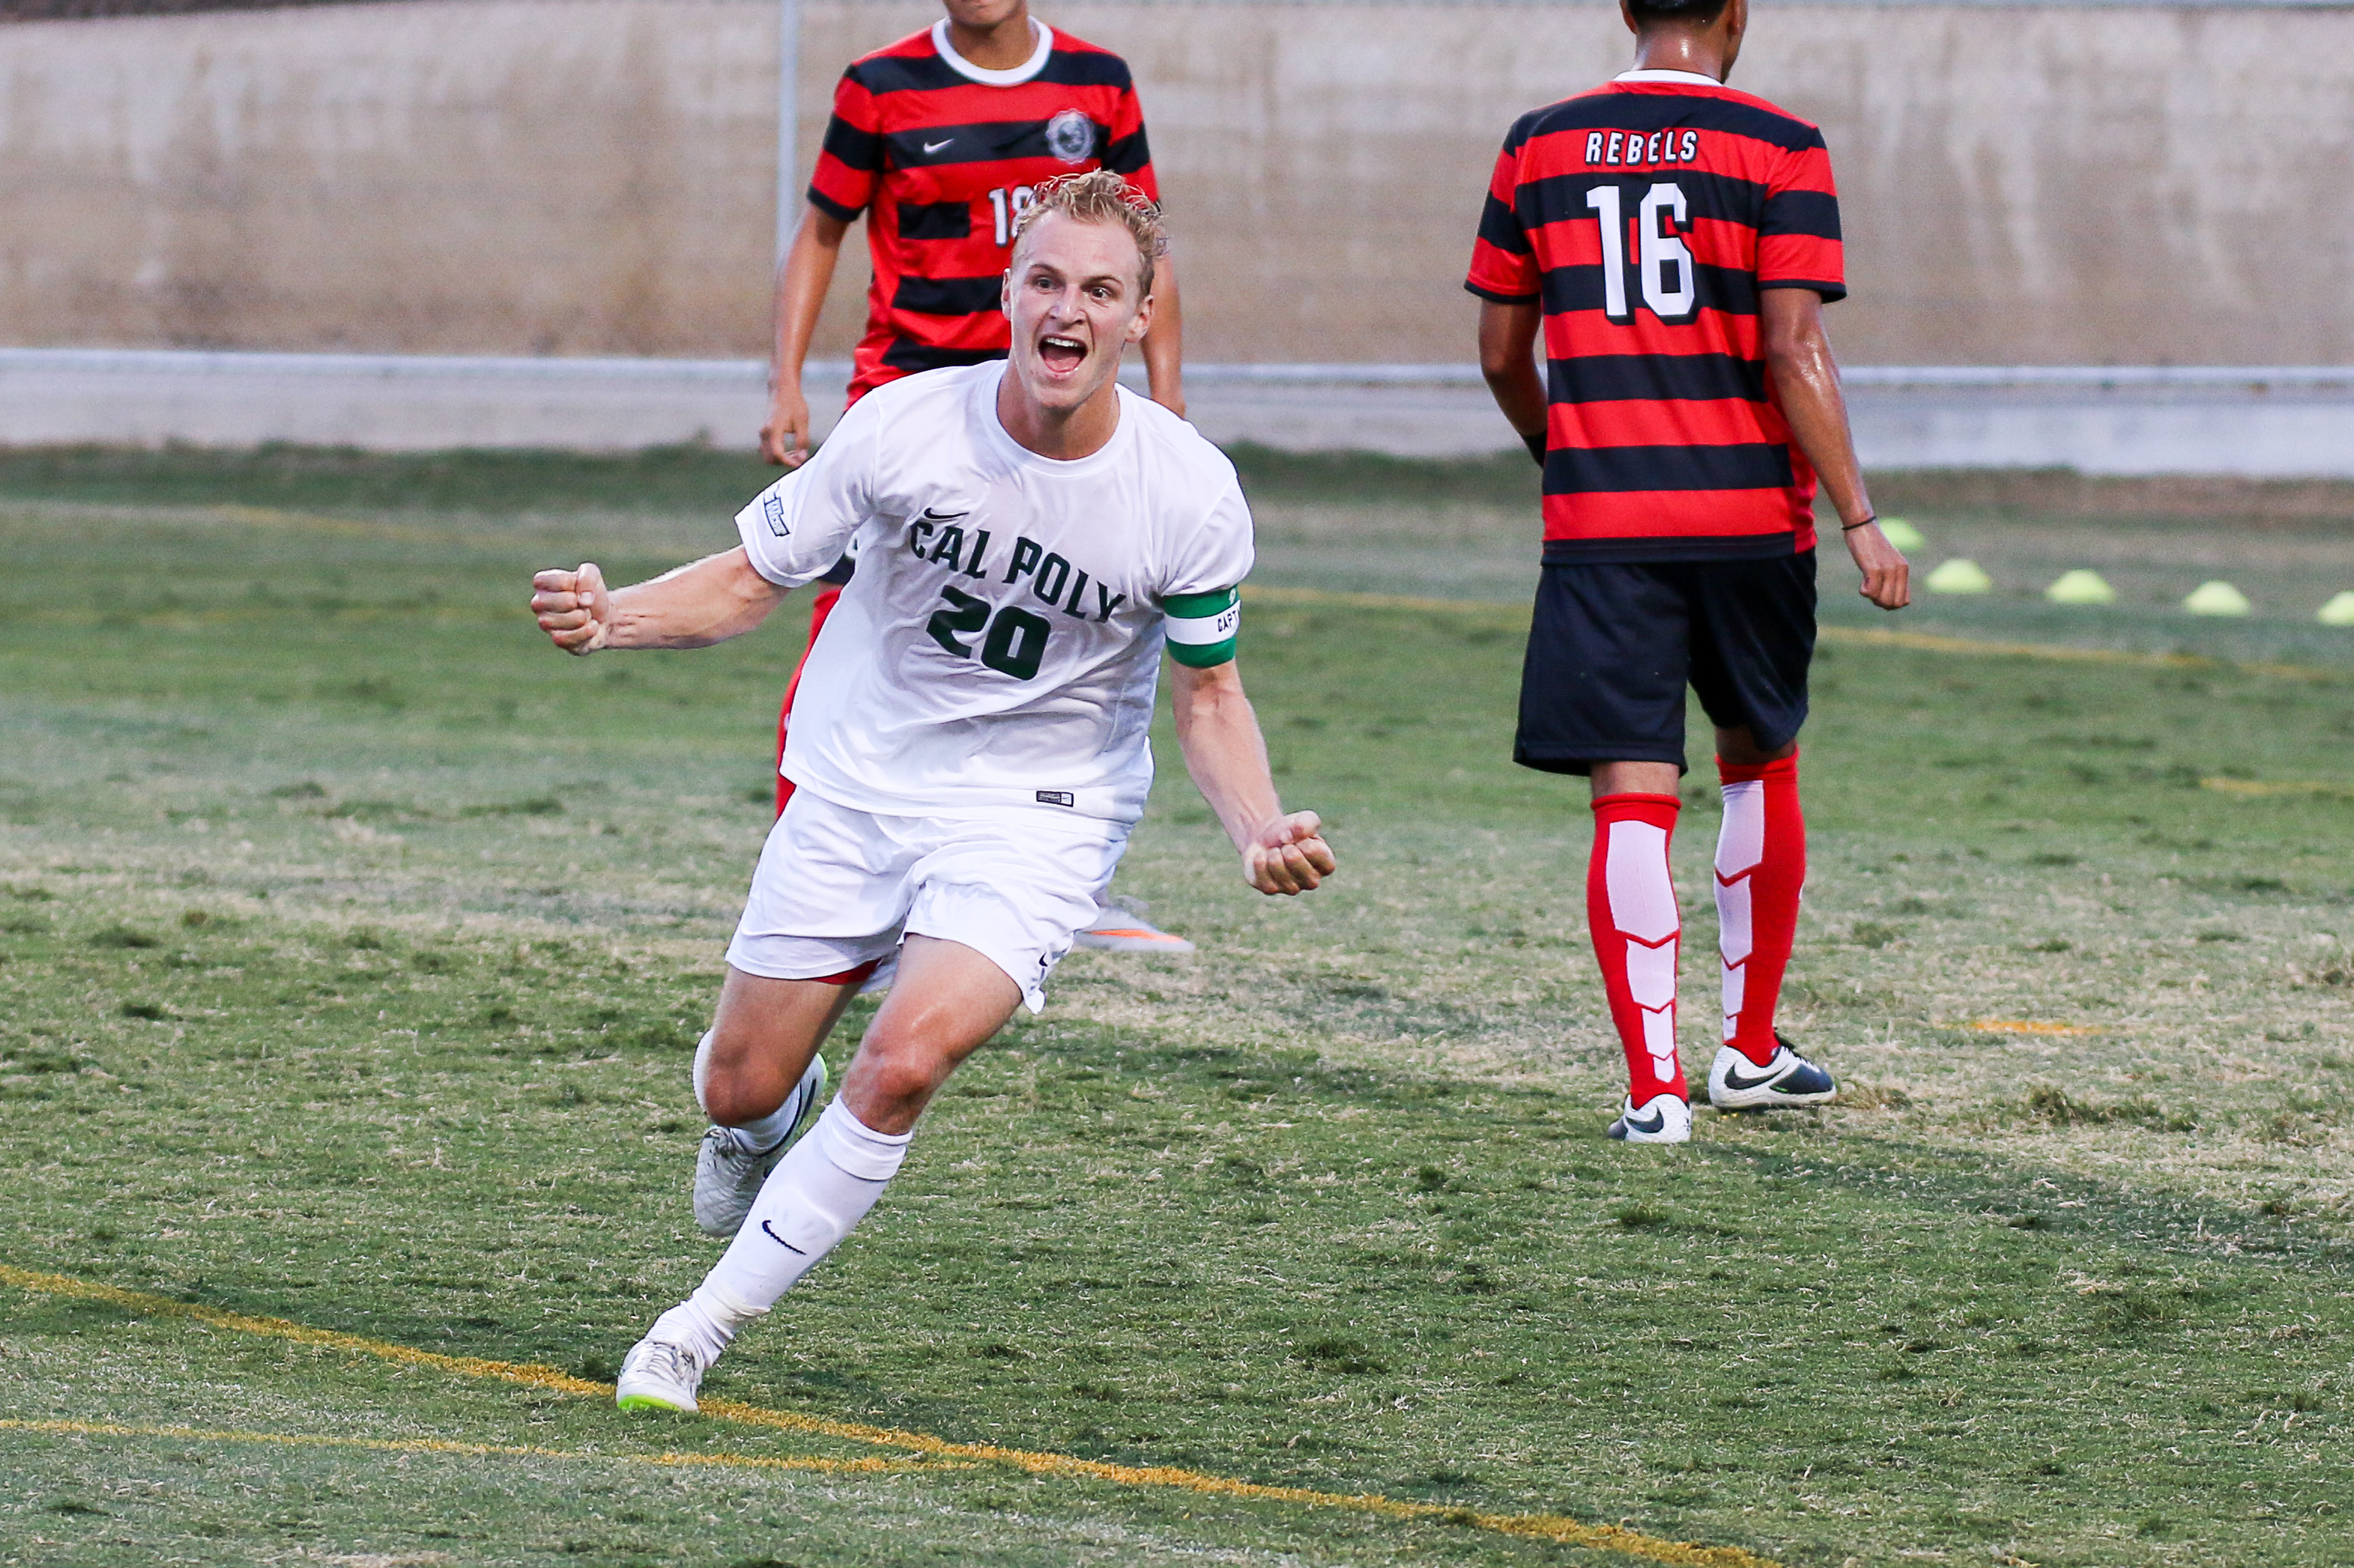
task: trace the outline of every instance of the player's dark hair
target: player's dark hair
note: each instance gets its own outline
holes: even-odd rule
[[[1704,27],[1713,23],[1723,11],[1729,0],[1627,0],[1628,9],[1638,28],[1659,24],[1670,24]]]

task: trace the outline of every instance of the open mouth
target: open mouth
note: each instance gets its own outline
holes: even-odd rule
[[[1076,370],[1087,358],[1087,347],[1075,338],[1059,334],[1048,334],[1039,341],[1039,358],[1048,371],[1059,375],[1066,375]]]

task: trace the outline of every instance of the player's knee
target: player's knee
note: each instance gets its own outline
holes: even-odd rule
[[[730,1049],[716,1029],[706,1033],[698,1044],[693,1066],[693,1084],[696,1099],[706,1117],[717,1126],[738,1126],[776,1111],[782,1099],[771,1075],[757,1071],[750,1053]]]
[[[869,1080],[870,1097],[881,1107],[897,1113],[893,1119],[918,1111],[938,1087],[942,1075],[933,1064],[912,1056],[885,1062]]]
[[[854,1111],[867,1125],[890,1130],[911,1125],[948,1075],[949,1065],[938,1054],[912,1041],[869,1041],[862,1048],[843,1087]]]
[[[1771,749],[1759,746],[1750,727],[1744,726],[1732,728],[1719,727],[1716,731],[1717,755],[1724,761],[1737,766],[1753,767],[1781,760],[1795,754],[1798,748],[1795,738]]]
[[[774,1112],[780,1102],[773,1095],[765,1096],[742,1075],[722,1074],[714,1075],[698,1097],[705,1115],[714,1124],[725,1127],[741,1126]]]

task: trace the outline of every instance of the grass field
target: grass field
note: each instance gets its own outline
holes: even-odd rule
[[[1833,564],[1806,776],[1815,864],[1785,1027],[1844,1077],[1843,1102],[1819,1114],[1703,1118],[1682,1150],[1622,1149],[1600,1139],[1620,1083],[1582,931],[1583,788],[1507,762],[1531,548],[1519,468],[1249,461],[1265,549],[1243,657],[1288,800],[1327,813],[1344,874],[1310,901],[1251,896],[1172,756],[1119,885],[1204,946],[1192,961],[1075,955],[1052,997],[954,1083],[874,1218],[714,1374],[721,1418],[624,1421],[588,1387],[716,1255],[685,1213],[696,1118],[685,1071],[768,810],[767,729],[799,618],[723,650],[569,662],[546,652],[518,607],[532,567],[593,557],[629,578],[716,546],[757,470],[681,452],[631,462],[55,454],[0,459],[0,1563],[457,1564],[1934,1563],[2078,1564],[2344,1563],[2354,1143],[2343,1109],[2354,1071],[2354,637],[2309,626],[2312,606],[2354,580],[2345,495],[1890,480],[1882,493],[2006,591],[1874,619]],[[1690,1056],[1712,1050],[1713,791],[1694,773],[1679,842]],[[2115,609],[2057,611],[2032,590],[2087,563],[2127,591]],[[2258,601],[2247,623],[2197,622],[2168,607],[2216,574]]]

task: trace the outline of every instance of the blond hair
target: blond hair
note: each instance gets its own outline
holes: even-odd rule
[[[1140,297],[1150,296],[1159,258],[1167,253],[1168,240],[1159,207],[1116,173],[1105,168],[1055,177],[1034,186],[1034,200],[1018,219],[1013,235],[1017,247],[1022,235],[1047,212],[1058,212],[1076,222],[1118,224],[1126,228],[1138,246],[1141,260]]]

